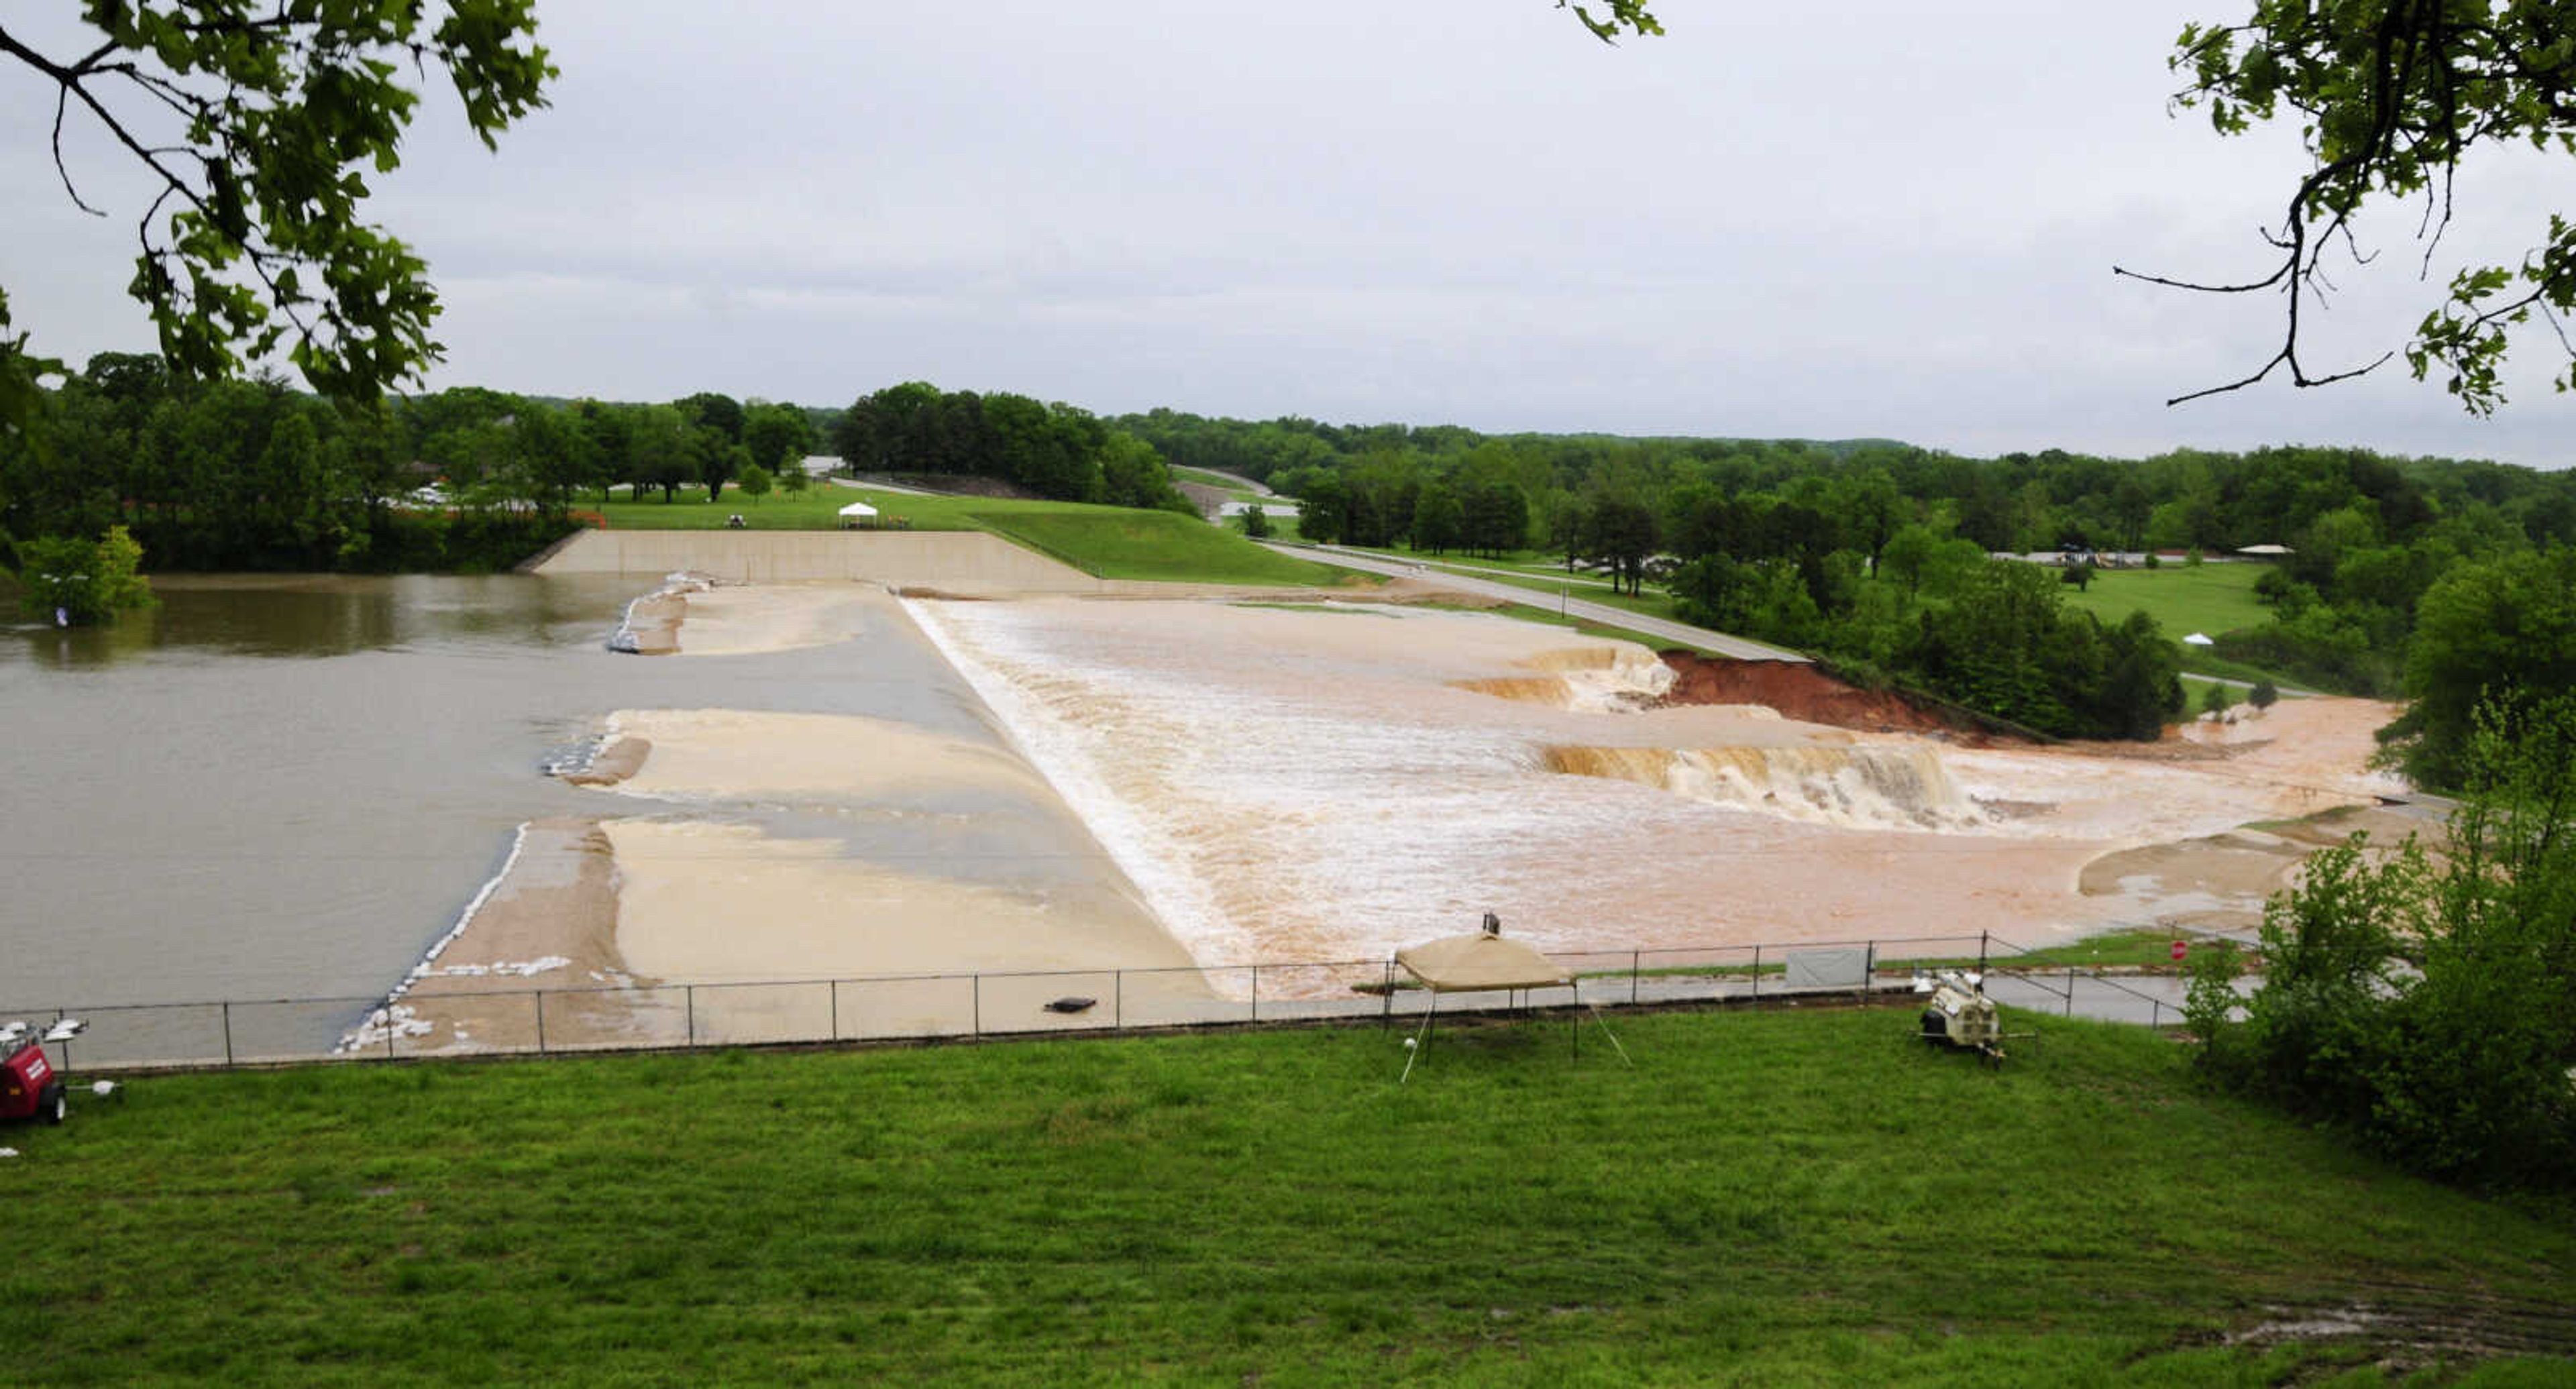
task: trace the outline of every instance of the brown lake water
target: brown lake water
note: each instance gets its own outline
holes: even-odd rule
[[[604,643],[639,584],[634,578],[190,576],[156,579],[161,606],[108,627],[62,632],[16,621],[0,630],[0,1011],[142,1002],[379,995],[441,937],[503,861],[519,824],[539,816],[599,814],[598,798],[545,775],[549,761],[576,753],[611,709],[718,708],[864,714],[1000,745],[978,699],[897,612],[848,642],[792,652],[679,660],[614,655]],[[933,791],[916,810],[828,826],[856,855],[976,863],[959,841],[1014,832],[942,810]]]

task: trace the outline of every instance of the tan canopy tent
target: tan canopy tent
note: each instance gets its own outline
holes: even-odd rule
[[[1439,939],[1396,951],[1394,960],[1432,995],[1419,1032],[1407,1042],[1406,1081],[1429,1037],[1441,993],[1506,992],[1564,987],[1574,990],[1574,1002],[1584,1004],[1576,976],[1528,945],[1502,939],[1500,919],[1488,912],[1482,932]],[[1626,1054],[1594,1006],[1590,1012],[1625,1062]],[[1574,1035],[1579,1049],[1580,1018],[1576,1019]]]
[[[1397,951],[1396,963],[1436,994],[1444,992],[1511,990],[1572,986],[1574,976],[1531,947],[1491,934],[1481,933],[1444,938]]]

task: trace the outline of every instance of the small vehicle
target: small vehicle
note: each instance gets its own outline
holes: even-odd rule
[[[1989,1064],[2000,1065],[2005,1055],[2001,1044],[2005,1040],[1997,1005],[1982,992],[1983,976],[1977,972],[1950,970],[1934,976],[1916,976],[1914,992],[1929,996],[1920,1018],[1922,1040],[1929,1046],[1942,1046],[1976,1051]]]
[[[44,1050],[43,1042],[67,1042],[86,1027],[77,1019],[65,1019],[42,1029],[23,1020],[0,1025],[0,1121],[38,1118],[49,1124],[60,1124],[68,1113],[66,1082],[52,1066]]]

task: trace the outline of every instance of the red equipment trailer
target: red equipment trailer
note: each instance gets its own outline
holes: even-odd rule
[[[78,1024],[58,1024],[41,1032],[34,1026],[21,1021],[0,1026],[0,1121],[35,1118],[54,1125],[62,1122],[68,1112],[66,1083],[47,1059],[42,1042],[51,1039],[67,1040],[81,1029]]]

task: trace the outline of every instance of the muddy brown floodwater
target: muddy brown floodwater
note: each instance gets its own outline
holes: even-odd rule
[[[2030,945],[2121,926],[2250,909],[2245,893],[2215,890],[2197,868],[2234,849],[2192,846],[2240,827],[2373,803],[2367,734],[2390,710],[2343,700],[2282,704],[2269,715],[2270,737],[2227,756],[2161,759],[2096,748],[1958,747],[1949,737],[1825,728],[1738,705],[1669,704],[1673,675],[1639,648],[1481,614],[1345,606],[1289,611],[1198,603],[1031,602],[916,606],[916,614],[1028,753],[1097,831],[1170,928],[1200,959],[1367,958],[1495,911],[1541,947],[1566,952],[1994,933]],[[2172,851],[2087,892],[2086,869],[2104,856],[2156,846]]]
[[[625,707],[599,719],[600,752],[579,775],[586,815],[533,822],[494,891],[385,1020],[423,1048],[522,1043],[539,1023],[519,990],[531,971],[589,988],[542,1021],[555,1042],[960,1030],[994,997],[953,986],[971,973],[1117,972],[1132,1004],[1239,996],[1244,966],[1384,959],[1395,947],[1500,914],[1511,932],[1561,956],[1933,937],[1917,953],[1952,953],[1984,931],[2029,947],[2125,925],[2242,927],[2312,848],[2364,823],[2387,782],[2365,766],[2385,706],[2311,699],[2152,746],[2037,747],[1968,736],[1901,703],[1839,688],[1813,671],[1662,660],[1644,648],[1495,616],[1380,603],[1071,597],[949,602],[834,584],[694,591],[663,626],[672,661],[733,660],[868,641],[933,647],[975,695],[980,730],[788,709]],[[1291,994],[1349,987],[1321,973],[1264,985]],[[1021,981],[1004,1007],[1033,1013],[1043,980]],[[792,982],[900,977],[911,982],[823,989]],[[1765,700],[1846,726],[1787,717]]]

